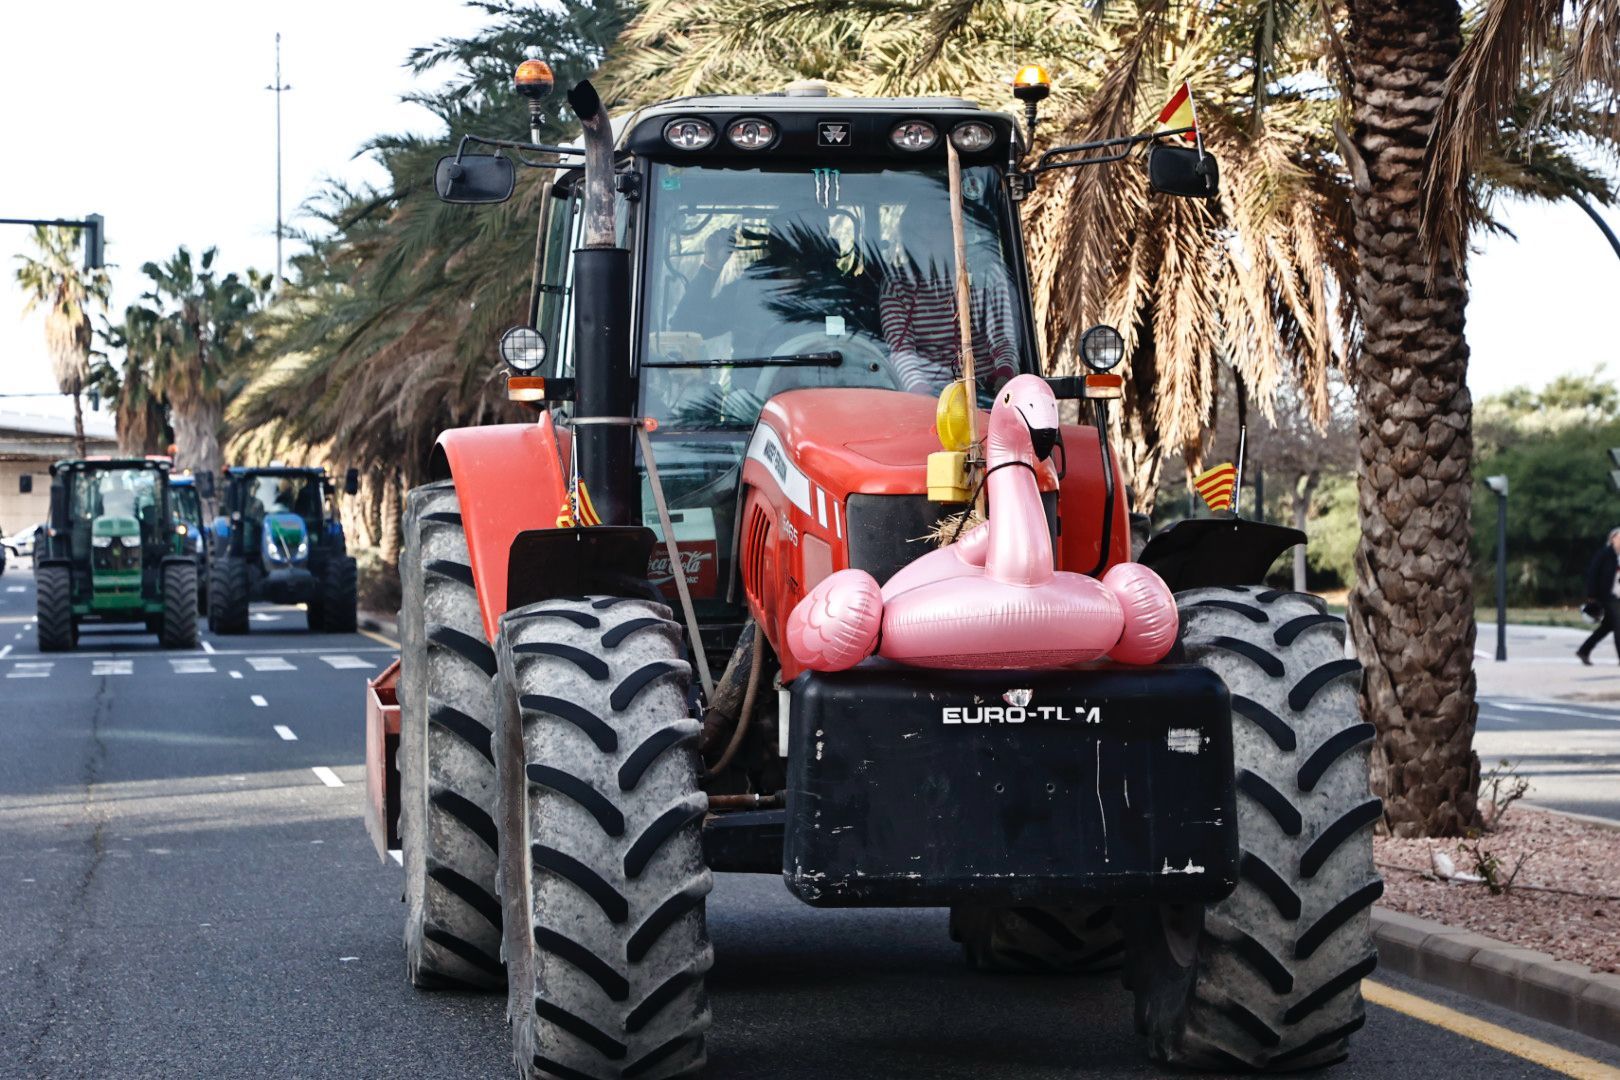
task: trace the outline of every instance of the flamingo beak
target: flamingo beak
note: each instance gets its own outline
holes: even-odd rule
[[[1029,432],[1031,437],[1033,448],[1038,460],[1044,461],[1049,459],[1058,441],[1059,431],[1057,427],[1046,427],[1038,428],[1030,427]]]

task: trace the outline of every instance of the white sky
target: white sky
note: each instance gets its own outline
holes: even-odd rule
[[[283,80],[295,89],[283,96],[284,208],[294,226],[298,207],[328,177],[381,180],[381,168],[355,154],[365,139],[382,132],[431,129],[431,114],[397,100],[414,82],[401,63],[410,48],[446,35],[470,33],[482,19],[455,0],[284,0],[268,5],[230,0],[60,3],[7,5],[0,19],[0,138],[9,155],[0,175],[0,217],[70,217],[98,211],[107,218],[109,261],[114,262],[114,312],[139,298],[141,262],[165,258],[184,242],[196,253],[215,244],[225,269],[271,269],[274,261],[274,96],[264,88],[273,81],[273,34],[283,33]],[[1607,363],[1610,378],[1620,375],[1612,315],[1620,302],[1620,260],[1578,207],[1510,204],[1500,214],[1519,239],[1485,238],[1473,262],[1468,334],[1472,351],[1470,383],[1476,397]],[[54,391],[37,319],[23,320],[12,256],[27,248],[27,229],[0,225],[0,393]],[[1620,209],[1610,208],[1605,217],[1620,232]]]

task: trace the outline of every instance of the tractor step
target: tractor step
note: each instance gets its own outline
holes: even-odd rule
[[[1165,902],[1210,901],[1226,896],[1235,885],[1238,859],[1230,697],[1222,681],[1203,668],[1178,664],[1147,668],[1102,667],[1062,672],[922,671],[874,664],[838,674],[806,673],[792,687],[784,872],[788,885],[803,901],[819,906],[1063,903],[1118,899]]]

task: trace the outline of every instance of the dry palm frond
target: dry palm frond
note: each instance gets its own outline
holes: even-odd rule
[[[921,536],[913,538],[911,542],[925,542],[935,547],[943,547],[955,542],[965,534],[988,520],[974,507],[970,507],[942,517]]]

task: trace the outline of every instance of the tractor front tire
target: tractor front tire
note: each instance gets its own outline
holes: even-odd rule
[[[71,587],[71,572],[67,566],[44,566],[36,571],[37,644],[40,652],[70,651],[76,646],[77,631],[72,612]]]
[[[211,633],[223,635],[248,633],[249,625],[249,594],[248,567],[242,559],[225,554],[210,560],[210,580],[208,590],[208,625]]]
[[[165,648],[188,649],[198,645],[197,587],[197,566],[191,561],[166,562],[162,567],[163,603],[159,633],[159,644]]]
[[[1127,982],[1135,993],[1138,1026],[1148,1035],[1151,1057],[1166,1065],[1204,1070],[1314,1068],[1335,1063],[1348,1055],[1348,1039],[1366,1020],[1359,984],[1377,964],[1368,910],[1384,889],[1373,862],[1372,831],[1382,805],[1369,791],[1368,752],[1374,729],[1358,715],[1359,664],[1344,656],[1345,624],[1313,596],[1254,587],[1206,588],[1177,594],[1187,658],[1220,674],[1232,693],[1240,858],[1238,887],[1215,904],[1146,907],[1130,912]]]
[[[352,556],[343,555],[326,560],[319,586],[322,621],[321,629],[329,633],[354,633],[357,628],[357,562]]]
[[[485,636],[454,482],[446,481],[415,488],[407,497],[404,550],[401,559],[401,729],[398,755],[401,783],[401,827],[407,912],[404,938],[408,979],[417,987],[499,989],[506,984],[501,958],[501,913],[495,890],[497,836],[493,815],[496,800],[490,682],[495,673],[495,656]]]
[[[1084,974],[1118,970],[1125,950],[1123,935],[1116,924],[1113,905],[1081,905],[1065,907],[981,907],[958,905],[951,907],[949,926],[951,937],[962,945],[967,961],[980,971],[1061,974]]]
[[[612,1076],[656,1080],[697,1074],[705,1062],[705,1032],[711,1022],[704,979],[714,960],[705,922],[705,899],[713,884],[702,850],[701,822],[708,808],[695,747],[700,724],[688,715],[687,692],[690,675],[680,629],[665,606],[639,599],[602,597],[547,600],[506,613],[497,640],[497,760],[500,773],[501,887],[514,1054],[519,1076],[531,1080]]]

